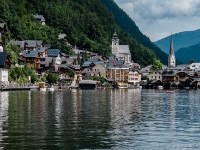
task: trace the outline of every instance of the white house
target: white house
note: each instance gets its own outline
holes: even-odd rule
[[[128,85],[129,87],[134,86],[138,86],[140,81],[141,81],[141,79],[142,73],[140,71],[133,68],[131,68],[130,70],[129,68],[128,79]]]

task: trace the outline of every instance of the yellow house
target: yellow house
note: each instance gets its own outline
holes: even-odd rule
[[[99,64],[95,66],[94,65],[93,70],[99,70],[100,72],[100,76],[106,78],[106,64]]]
[[[128,78],[129,68],[126,66],[122,64],[113,64],[111,63],[107,65],[106,76],[107,79],[114,79],[116,83],[117,82],[119,86],[120,87],[128,87]]]

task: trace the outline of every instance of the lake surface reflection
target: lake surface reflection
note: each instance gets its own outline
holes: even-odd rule
[[[172,93],[168,93],[161,90],[127,89],[119,89],[115,90],[73,90],[49,91],[45,92],[39,91],[23,91],[1,92],[0,95],[0,149],[60,149],[149,149],[200,149],[199,138],[200,140],[200,90],[178,90]]]

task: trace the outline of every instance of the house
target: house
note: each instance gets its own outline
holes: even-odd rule
[[[162,76],[163,70],[155,70],[149,73],[149,80],[161,80],[162,82]]]
[[[200,63],[192,63],[186,67],[188,68],[186,69],[193,71],[200,71]]]
[[[83,69],[87,68],[91,68],[90,69],[99,64],[105,65],[104,64],[106,63],[103,61],[99,61],[93,62],[87,61],[83,63],[82,67]]]
[[[51,67],[52,61],[52,57],[41,57],[40,60],[40,69],[38,69],[42,72],[44,72],[50,69]]]
[[[25,50],[36,50],[38,46],[39,47],[43,47],[43,41],[41,40],[25,40],[25,44],[26,42],[25,46]]]
[[[20,59],[24,61],[27,65],[27,66],[32,67],[37,70],[38,69],[40,69],[40,58],[38,54],[38,51],[34,50],[36,51],[31,51],[30,50],[22,52],[21,56],[20,54]]]
[[[11,59],[10,54],[9,56],[7,52],[0,52],[0,81],[1,81],[7,84],[8,82],[8,71],[11,65]]]
[[[100,71],[95,69],[93,69],[95,70],[86,68],[85,69],[81,71],[82,77],[84,80],[86,77],[93,76],[100,76]]]
[[[79,88],[82,89],[96,89],[99,83],[98,81],[90,80],[81,80],[79,83]]]
[[[128,86],[130,87],[135,86],[139,86],[141,79],[141,78],[142,73],[137,69],[131,68],[129,69],[128,78]]]
[[[142,74],[143,79],[145,76],[145,78],[149,78],[149,77],[151,70],[152,65],[149,65],[145,67],[140,70]]]
[[[106,78],[106,64],[104,63],[100,63],[96,65],[91,69],[95,70],[99,70],[100,74],[100,76]]]
[[[160,86],[163,86],[163,84],[161,80],[157,80],[155,79],[151,81],[149,81],[147,86],[149,87],[147,88],[153,89],[157,89],[159,85]]]
[[[163,80],[163,85],[165,89],[170,89],[171,85],[171,83],[175,82],[176,80],[177,82],[177,78],[176,77],[178,76],[176,76],[178,72],[178,69],[176,68],[168,68],[164,70],[163,71],[162,78],[163,78],[162,82]]]
[[[114,79],[115,82],[118,83],[119,86],[122,87],[128,87],[128,78],[129,68],[126,66],[122,64],[108,63],[106,67],[106,78],[109,79],[109,78]]]
[[[191,78],[190,77],[187,73],[188,72],[181,71],[177,73],[176,76],[176,81],[184,81]]]
[[[47,57],[48,56],[47,53],[48,48],[46,47],[37,47],[36,51],[37,50],[40,58],[41,57]]]
[[[51,69],[52,72],[59,72],[60,71],[60,67],[62,62],[60,55],[60,50],[58,49],[48,49],[47,52],[48,57],[52,57],[53,59],[52,58],[53,64],[51,65],[53,65]]]
[[[11,44],[16,45],[20,48],[22,52],[25,50],[26,42],[24,41],[15,40],[11,40],[10,43]]]
[[[32,16],[34,17],[34,18],[36,22],[41,22],[43,26],[44,24],[45,26],[45,19],[43,15],[39,15],[37,14]]]

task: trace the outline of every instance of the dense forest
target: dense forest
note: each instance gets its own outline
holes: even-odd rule
[[[134,21],[121,9],[119,7],[113,0],[100,0],[113,14],[118,25],[119,25],[123,32],[129,33],[136,41],[140,43],[146,47],[153,50],[156,54],[157,58],[160,59],[163,64],[167,64],[168,59],[168,55],[165,53],[153,43],[152,43],[148,37],[141,33],[139,29],[136,25]]]
[[[10,39],[43,40],[44,43],[51,44],[53,48],[60,48],[61,51],[69,54],[71,53],[70,49],[67,45],[63,46],[63,41],[58,39],[58,34],[63,33],[67,34],[68,38],[68,42],[73,46],[75,45],[81,49],[84,49],[99,53],[102,55],[111,55],[111,40],[112,34],[116,31],[118,35],[120,40],[120,44],[129,45],[132,55],[132,60],[144,66],[152,63],[156,59],[156,55],[162,62],[166,64],[167,59],[165,53],[162,53],[154,47],[148,46],[149,40],[148,38],[142,40],[142,38],[138,38],[138,35],[132,36],[135,35],[131,32],[124,31],[125,26],[119,25],[119,20],[114,12],[109,11],[106,6],[102,4],[99,0],[47,0],[28,0],[2,0],[0,4],[0,22],[6,24],[8,29],[8,35],[2,37],[5,43],[9,42]],[[34,21],[33,14],[39,14],[44,16],[46,21],[46,26],[42,25]],[[125,14],[120,14],[122,18]],[[124,22],[130,20],[125,20],[121,21]],[[145,44],[145,40],[147,40],[147,44]],[[125,28],[129,29],[129,26],[128,26]],[[126,25],[130,24],[127,22]]]
[[[189,61],[194,60],[196,62],[200,62],[200,56],[199,58],[200,48],[200,42],[199,44],[193,45],[189,47],[182,48],[180,49],[175,52],[175,56],[184,63],[186,63],[186,65]]]

